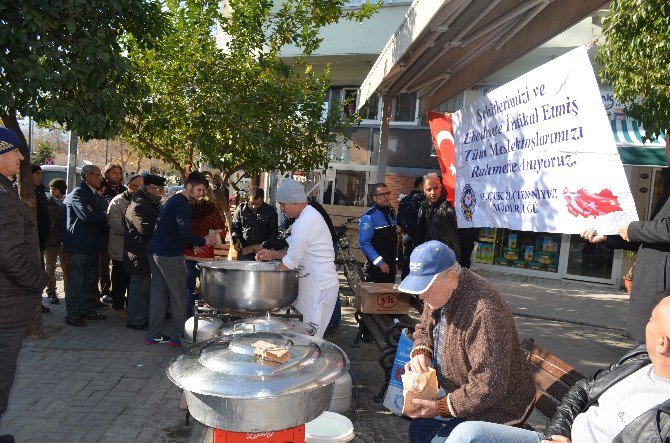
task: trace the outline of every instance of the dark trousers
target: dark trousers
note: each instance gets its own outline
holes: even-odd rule
[[[98,268],[99,264],[99,253],[85,254],[77,254],[71,253],[69,259],[69,269],[68,278],[66,286],[66,318],[70,320],[80,319],[84,315],[95,314],[95,303],[97,296],[97,284],[99,272]]]
[[[111,283],[112,281],[111,289],[112,305],[113,309],[118,310],[124,309],[126,292],[130,282],[130,275],[124,271],[123,265],[123,261],[117,260],[112,260],[112,264]]]
[[[14,381],[18,357],[25,334],[25,328],[16,328],[0,329],[0,418],[7,408],[9,395]]]
[[[396,263],[387,263],[389,267],[389,273],[387,274],[383,273],[379,267],[368,262],[366,271],[368,274],[369,281],[376,283],[395,283],[396,271]]]
[[[457,425],[465,421],[464,419],[457,418],[453,418],[446,420],[416,418],[410,421],[409,430],[409,437],[410,443],[429,443],[433,438],[438,437],[444,438],[439,441],[444,441]]]
[[[186,314],[187,318],[193,316],[193,311],[195,299],[195,295],[196,281],[199,276],[199,270],[197,267],[197,262],[193,260],[185,260],[186,265],[187,283],[186,281],[187,289],[186,310]]]
[[[401,259],[402,257],[401,269],[401,278],[403,279],[409,274],[409,270],[410,256],[414,249],[414,242],[411,237],[407,234],[403,234],[402,239],[402,252]]]
[[[111,287],[110,270],[110,266],[111,258],[108,253],[109,237],[109,232],[105,233],[102,233],[100,237],[100,251],[99,258],[100,262],[99,273],[99,283],[100,287],[99,291],[101,295],[109,295]]]
[[[151,295],[149,309],[149,329],[146,336],[147,339],[156,339],[162,335],[168,301],[170,301],[172,330],[170,335],[173,340],[180,340],[184,330],[184,325],[186,318],[186,264],[183,256],[167,257],[150,254],[149,257],[151,269]]]
[[[143,327],[149,323],[149,309],[151,285],[151,276],[131,275],[128,293],[128,310],[127,323],[134,326]]]

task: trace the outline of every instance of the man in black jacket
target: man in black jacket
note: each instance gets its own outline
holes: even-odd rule
[[[422,244],[431,240],[437,240],[447,245],[454,251],[459,262],[461,254],[460,247],[455,209],[447,199],[446,191],[443,186],[438,175],[433,172],[424,176],[423,189],[426,199],[421,205],[419,212],[418,231],[419,240],[418,244]]]
[[[162,177],[146,173],[144,177],[144,185],[133,195],[132,199],[125,212],[124,225],[123,266],[124,271],[131,275],[128,290],[128,301],[127,328],[137,330],[147,330],[149,319],[149,307],[151,280],[151,273],[147,248],[152,237],[160,209],[160,205],[166,180]]]
[[[423,192],[423,177],[420,176],[415,179],[414,188],[410,194],[400,200],[397,218],[397,224],[401,231],[402,237],[401,272],[401,278],[404,279],[409,273],[409,259],[414,248],[419,244],[418,225],[418,217],[420,206],[425,200],[425,196]]]
[[[646,346],[640,346],[627,354],[607,369],[599,370],[589,379],[580,380],[565,396],[547,427],[545,437],[533,431],[497,424],[481,422],[464,422],[456,426],[446,442],[490,441],[494,442],[513,441],[517,443],[539,443],[543,437],[543,442],[614,442],[618,443],[651,442],[666,442],[670,437],[670,297],[665,297],[653,310],[646,327]]]
[[[45,267],[45,254],[51,225],[49,216],[47,192],[48,192],[42,181],[42,170],[39,165],[33,164],[31,166],[33,182],[35,189],[37,225],[39,244],[42,266]],[[46,313],[50,312],[50,308],[42,305],[42,312]]]
[[[255,260],[255,253],[264,248],[272,248],[278,235],[278,216],[276,208],[264,202],[264,192],[262,188],[252,187],[249,191],[248,202],[242,203],[237,207],[232,220],[231,237],[233,246],[238,252],[238,260]]]
[[[0,126],[0,206],[2,213],[0,220],[0,418],[7,408],[9,395],[14,380],[17,359],[27,327],[33,323],[36,309],[40,302],[40,296],[48,281],[48,276],[40,262],[37,231],[35,223],[14,189],[12,183],[13,176],[18,173],[23,157],[19,151],[20,143],[19,137],[12,131]],[[0,442],[14,442],[12,435],[1,435]]]

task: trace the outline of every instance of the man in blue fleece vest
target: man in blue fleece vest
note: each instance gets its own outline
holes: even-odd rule
[[[191,213],[190,201],[203,197],[209,185],[207,180],[200,172],[192,172],[187,176],[184,190],[174,195],[161,207],[152,238],[148,246],[149,261],[151,270],[151,289],[149,313],[149,327],[144,343],[149,345],[166,342],[173,347],[181,347],[181,337],[183,333],[186,313],[186,266],[183,254],[184,248],[192,249],[197,246],[211,245],[215,243],[215,235],[204,238],[194,234],[190,227]],[[171,309],[172,332],[169,337],[162,335],[167,306],[168,296],[170,301]]]

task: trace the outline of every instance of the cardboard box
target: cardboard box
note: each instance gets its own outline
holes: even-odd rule
[[[409,302],[409,294],[403,293],[397,290],[397,285],[390,283],[374,283],[364,282],[357,285],[355,296],[355,306],[361,313],[374,314],[408,314],[410,305]]]

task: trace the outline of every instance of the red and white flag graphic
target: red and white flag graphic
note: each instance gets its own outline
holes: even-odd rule
[[[623,211],[616,196],[608,189],[604,189],[597,193],[591,193],[581,187],[578,191],[570,191],[565,187],[563,191],[568,211],[575,217],[581,216],[587,218],[590,216],[596,217],[614,212]]]
[[[442,174],[442,181],[447,191],[447,199],[453,204],[455,204],[456,167],[455,162],[455,145],[453,133],[453,127],[451,114],[447,114],[429,111],[427,113],[432,139],[435,149]]]

